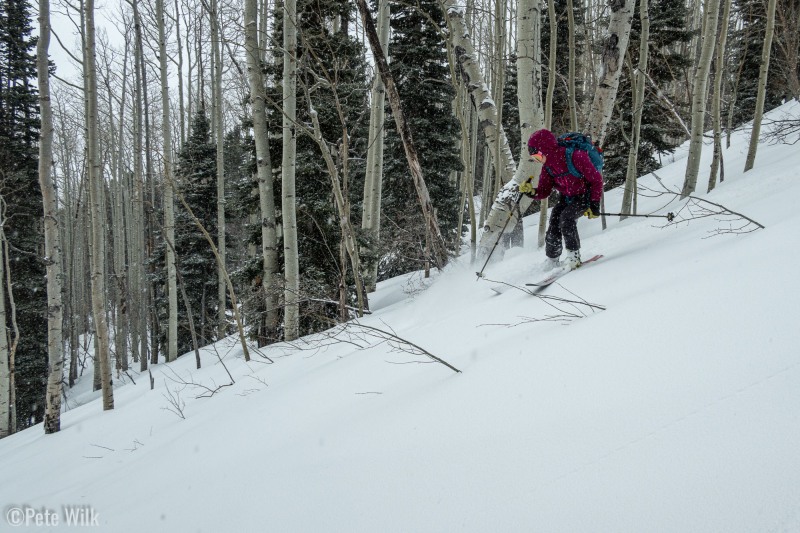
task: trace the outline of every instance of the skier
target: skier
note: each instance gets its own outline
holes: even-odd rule
[[[544,268],[551,269],[560,265],[572,270],[580,266],[580,241],[577,228],[577,219],[584,215],[591,219],[599,217],[600,211],[600,203],[603,187],[603,177],[594,165],[586,151],[577,149],[572,150],[572,166],[580,174],[580,178],[569,171],[567,148],[559,144],[555,135],[547,129],[542,129],[533,133],[528,140],[528,149],[532,159],[543,164],[538,187],[534,188],[530,179],[518,187],[521,192],[537,200],[547,199],[554,187],[559,193],[558,200],[552,210],[545,239],[547,259]],[[562,250],[562,238],[567,251],[564,261],[559,263]]]

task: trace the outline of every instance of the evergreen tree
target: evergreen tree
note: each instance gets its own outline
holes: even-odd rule
[[[345,0],[298,0],[298,72],[297,121],[310,126],[309,105],[317,112],[323,136],[338,155],[337,162],[341,173],[346,155],[349,180],[344,186],[351,203],[351,212],[361,212],[369,117],[367,102],[369,87],[365,76],[366,66],[363,45],[347,32],[354,13],[352,2]],[[342,271],[350,266],[340,260],[341,233],[331,187],[331,180],[317,143],[298,129],[296,168],[296,199],[302,297],[300,334],[306,334],[328,326],[338,315],[337,306],[322,301],[339,302],[339,287],[342,280],[352,289],[352,275],[343,279]],[[281,102],[282,52],[278,49],[276,59],[267,69],[273,84],[268,88],[272,101]],[[281,110],[272,108],[269,120],[272,138],[280,138]],[[276,2],[275,38],[281,43],[283,19],[283,3]],[[270,146],[273,162],[281,160],[281,143],[273,142]],[[348,153],[342,153],[344,126],[347,128]],[[280,206],[280,178],[275,183],[276,197]],[[344,115],[344,125],[339,117],[335,94]],[[310,88],[311,102],[306,97],[304,87]],[[354,297],[348,304],[355,304]]]
[[[192,217],[180,201],[176,200],[175,243],[178,270],[190,304],[198,341],[201,347],[215,340],[217,299],[217,264],[210,245]],[[217,228],[216,148],[211,139],[209,120],[202,107],[193,119],[189,135],[178,156],[175,174],[179,193],[190,207],[193,214],[215,240]],[[178,353],[182,354],[193,349],[187,314],[179,297],[178,332]]]
[[[16,398],[17,424],[20,429],[41,421],[44,413],[44,400],[47,374],[47,307],[44,264],[42,258],[44,239],[42,223],[43,203],[38,178],[38,153],[39,123],[35,55],[36,39],[31,37],[32,30],[28,3],[22,0],[0,0],[0,200],[0,210],[5,236],[9,244],[9,264],[20,336],[15,358],[16,368]],[[1,326],[11,327],[9,301],[5,301],[9,323]]]
[[[684,0],[651,0],[649,6],[650,25],[648,75],[662,91],[669,85],[676,83],[685,83],[685,74],[690,66],[688,58],[680,52],[683,44],[690,41],[692,34],[684,26],[687,9]],[[609,125],[603,149],[605,157],[604,176],[607,190],[618,186],[625,182],[633,118],[632,99],[632,72],[630,67],[638,64],[641,25],[638,8],[634,16],[628,51],[628,60],[623,71],[617,96],[616,117]],[[646,81],[646,86],[641,126],[637,168],[637,174],[641,176],[659,167],[658,154],[670,152],[685,139],[685,132],[670,111],[666,109],[655,95],[650,83]],[[683,108],[681,112],[688,113],[688,109]]]
[[[444,15],[437,1],[423,0],[413,5],[392,2],[390,10],[390,25],[392,32],[389,48],[392,72],[397,85],[405,116],[411,128],[429,192],[446,243],[456,245],[462,230],[457,227],[460,197],[456,183],[451,182],[451,172],[462,170],[459,148],[460,126],[452,111],[454,94],[442,31],[445,26]],[[422,268],[425,260],[425,226],[417,203],[409,200],[417,197],[401,143],[388,110],[387,115],[383,192],[381,243],[383,252],[378,274],[379,280]]]

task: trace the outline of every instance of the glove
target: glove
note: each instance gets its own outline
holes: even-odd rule
[[[585,212],[584,215],[591,219],[598,218],[600,215],[600,202],[590,202],[589,207]]]
[[[524,194],[529,195],[527,196],[532,197],[535,195],[536,191],[532,184],[530,179],[519,186],[519,191]]]

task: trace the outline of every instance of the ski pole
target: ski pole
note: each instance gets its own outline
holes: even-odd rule
[[[613,213],[599,213],[598,217],[599,216],[618,216],[629,217],[666,218],[668,222],[672,222],[675,217],[674,213],[670,212],[665,215],[639,214]]]
[[[510,207],[509,214],[499,234],[497,239],[489,253],[486,260],[483,265],[480,271],[476,273],[478,277],[476,280],[481,278],[483,276],[483,272],[500,241],[510,221],[513,217],[514,212],[518,205],[523,194],[518,192],[518,197]]]

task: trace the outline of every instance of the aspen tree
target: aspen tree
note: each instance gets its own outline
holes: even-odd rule
[[[156,0],[156,11],[159,40],[159,55],[160,77],[162,108],[162,154],[164,178],[164,192],[163,196],[164,208],[164,239],[169,243],[165,250],[167,266],[168,317],[167,362],[173,361],[177,358],[178,332],[178,307],[177,278],[174,247],[175,237],[174,190],[172,148],[172,137],[170,115],[170,101],[166,49],[164,0]]]
[[[88,170],[91,223],[91,291],[92,311],[96,336],[96,360],[101,384],[104,410],[114,409],[114,402],[111,375],[108,323],[106,317],[105,243],[106,235],[104,230],[105,212],[103,205],[102,161],[99,148],[98,127],[98,101],[96,71],[95,17],[94,0],[86,0],[84,7],[86,28],[85,35],[84,71],[86,89],[86,104],[87,110],[86,125],[88,160]]]
[[[296,132],[294,124],[296,120],[297,44],[297,23],[296,0],[285,0],[283,22],[283,122],[282,173],[282,220],[283,230],[285,287],[284,292],[284,340],[296,340],[299,335],[299,266],[296,209],[295,178],[296,160]]]
[[[725,57],[732,0],[723,0],[724,4],[721,19],[722,26],[719,30],[719,36],[717,40],[714,64],[715,68],[712,102],[712,120],[714,136],[714,151],[708,185],[709,192],[715,188],[718,174],[721,182],[724,177],[724,171],[722,159],[722,119],[721,115],[722,101],[722,81],[726,72]]]
[[[702,43],[702,49],[694,78],[692,100],[692,118],[690,144],[684,183],[682,190],[681,198],[685,198],[695,191],[698,176],[701,153],[702,149],[705,118],[708,77],[716,39],[716,31],[719,14],[719,0],[706,0],[705,7],[705,18]]]
[[[9,341],[6,326],[7,322],[5,288],[5,257],[4,236],[0,231],[0,324],[3,324],[0,328],[0,439],[12,434],[12,379]],[[0,205],[2,209],[0,223],[5,217],[4,201],[0,195]]]
[[[264,80],[261,67],[262,59],[262,51],[259,46],[257,19],[257,0],[245,0],[244,11],[245,46],[253,125],[253,132],[256,154],[256,171],[258,186],[262,241],[261,245],[263,268],[262,289],[265,295],[266,317],[265,322],[266,334],[276,340],[279,316],[276,286],[277,262],[277,235],[272,172],[266,116],[266,100]]]
[[[649,17],[649,7],[648,0],[639,0],[639,4],[641,28],[639,54],[639,62],[633,78],[633,118],[631,143],[628,158],[627,172],[621,212],[628,214],[636,214],[636,186],[638,161],[642,116],[644,101],[645,77],[647,72],[649,51],[648,47],[650,22]]]
[[[775,27],[776,8],[777,0],[769,0],[768,4],[766,29],[762,53],[762,57],[760,67],[757,97],[749,148],[744,169],[745,173],[753,168],[759,141],[761,124],[763,118],[766,94],[766,88],[770,62],[770,55]]]
[[[369,252],[375,256],[380,234],[381,206],[384,151],[385,105],[385,87],[380,74],[376,73],[373,83],[370,99],[371,103],[367,161],[364,189],[364,195],[362,221],[362,229],[370,234],[372,248]],[[379,0],[377,30],[382,50],[388,54],[389,24],[389,0]],[[371,268],[364,273],[364,280],[367,292],[374,291],[376,286],[378,265],[376,260]]]
[[[216,145],[217,195],[217,246],[221,263],[218,267],[218,311],[217,338],[224,338],[226,327],[226,285],[223,271],[225,267],[227,258],[225,207],[224,133],[223,112],[221,38],[218,4],[217,0],[211,0],[210,21],[213,62],[213,71],[214,97],[213,102]]]
[[[39,181],[44,204],[45,255],[47,274],[48,327],[48,374],[44,425],[45,433],[53,433],[60,430],[60,417],[63,373],[62,332],[63,313],[62,298],[62,282],[63,278],[57,193],[53,177],[53,135],[54,131],[49,79],[50,5],[48,0],[39,0],[39,39],[37,45],[37,72],[41,128],[39,142]],[[0,305],[5,306],[5,302],[0,298]],[[0,324],[5,329],[4,319]],[[0,408],[0,417],[4,416]]]

